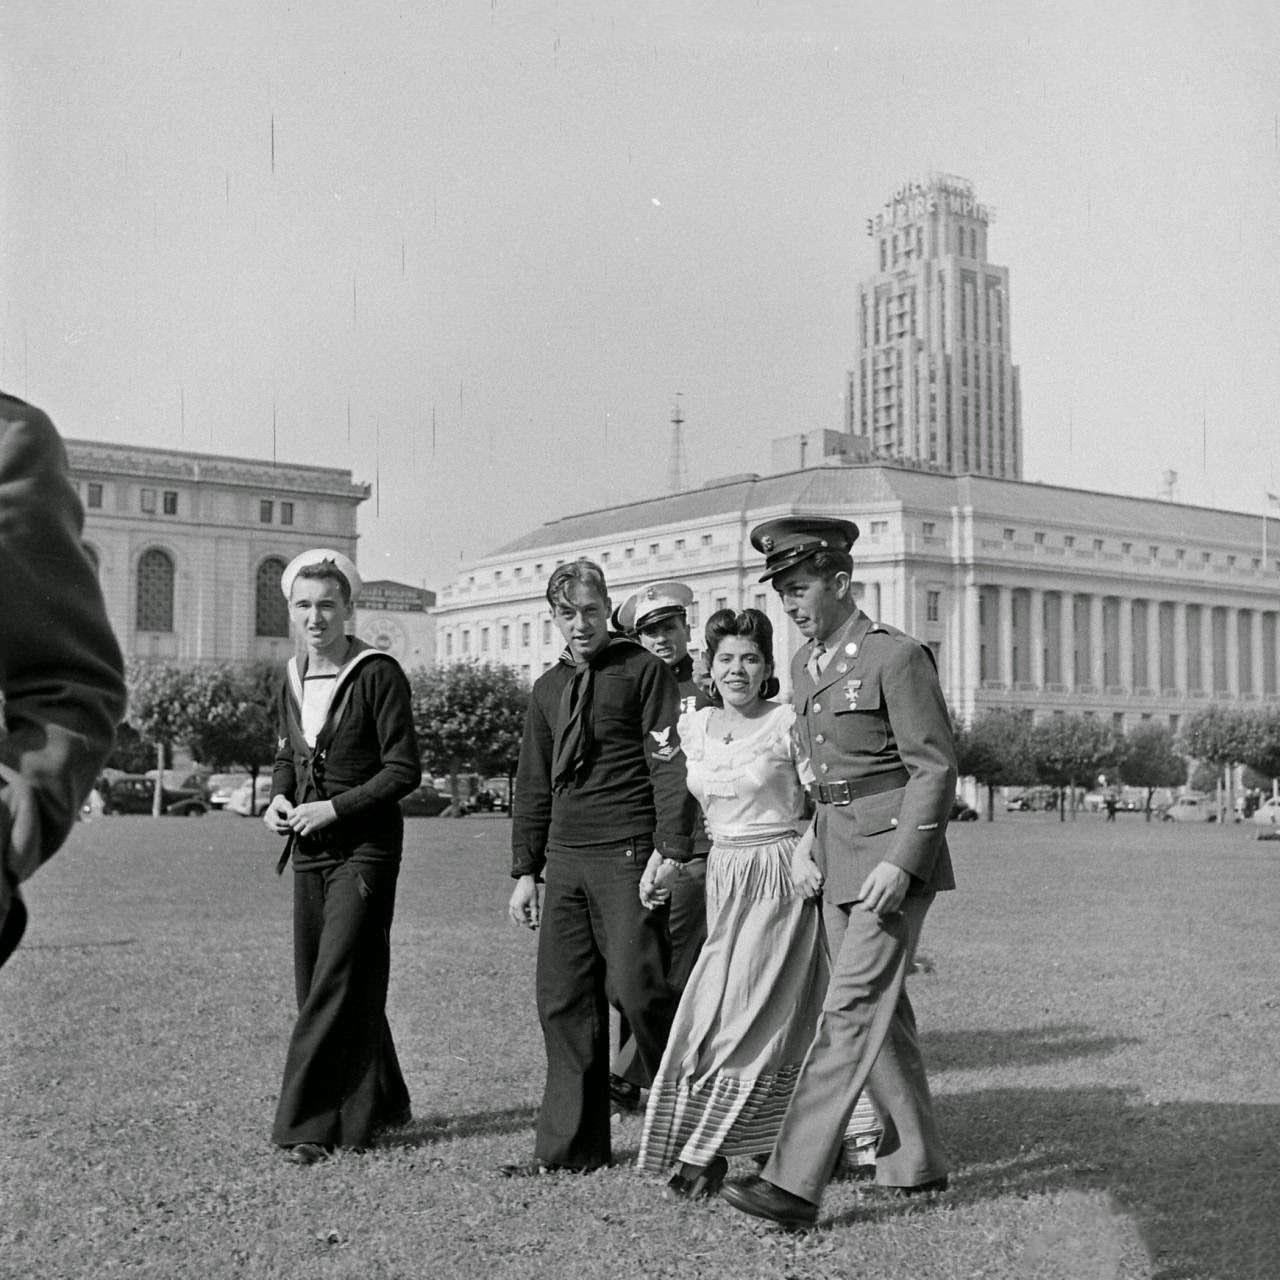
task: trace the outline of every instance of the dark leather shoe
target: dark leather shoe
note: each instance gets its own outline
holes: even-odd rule
[[[643,1110],[642,1091],[640,1087],[616,1075],[609,1075],[609,1091],[612,1108],[618,1112],[635,1113]]]
[[[287,1162],[303,1166],[308,1166],[326,1160],[330,1153],[329,1149],[322,1145],[314,1143],[304,1142],[285,1147],[283,1151],[284,1158]]]
[[[720,1196],[734,1207],[745,1213],[774,1223],[788,1230],[804,1230],[813,1225],[817,1217],[817,1206],[761,1178],[754,1176],[744,1180],[726,1183],[720,1188]]]
[[[724,1180],[728,1170],[727,1159],[717,1156],[707,1165],[702,1167],[684,1164],[672,1176],[667,1185],[668,1190],[674,1198],[694,1200],[708,1199],[716,1194]]]
[[[936,1195],[946,1191],[949,1185],[948,1175],[943,1175],[937,1178],[918,1184],[907,1186],[894,1186],[879,1184],[876,1189],[894,1198],[901,1198],[926,1197]]]

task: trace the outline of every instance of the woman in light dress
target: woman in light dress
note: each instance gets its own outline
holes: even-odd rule
[[[650,1090],[638,1162],[643,1171],[660,1174],[677,1164],[667,1186],[677,1197],[700,1198],[713,1194],[725,1175],[728,1156],[765,1156],[771,1151],[800,1066],[814,1034],[829,978],[829,961],[820,904],[823,875],[811,856],[813,829],[807,816],[802,761],[797,757],[793,707],[771,701],[779,686],[773,675],[772,627],[762,611],[716,612],[706,625],[706,642],[717,703],[682,716],[679,733],[687,758],[689,788],[701,803],[713,841],[707,868],[708,937],[677,1011],[661,1066]],[[859,1100],[844,1144],[851,1157],[855,1148],[871,1153],[878,1122],[865,1097]]]

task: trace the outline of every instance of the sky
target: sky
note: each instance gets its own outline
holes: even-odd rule
[[[359,515],[361,572],[440,589],[472,560],[551,518],[664,492],[670,472],[673,404],[680,393],[688,484],[769,467],[773,437],[843,424],[844,375],[852,360],[856,283],[875,267],[864,223],[903,182],[934,170],[964,175],[995,213],[988,258],[1009,268],[1012,350],[1022,378],[1025,479],[1153,497],[1174,469],[1178,501],[1261,512],[1280,487],[1280,12],[1274,0],[897,3],[720,0],[527,2],[503,0],[102,0],[8,0],[0,14],[0,386],[47,409],[67,436],[346,467],[375,490]]]

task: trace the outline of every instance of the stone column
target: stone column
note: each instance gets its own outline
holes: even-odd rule
[[[1200,624],[1201,678],[1203,688],[1210,694],[1215,693],[1214,686],[1216,682],[1215,673],[1212,613],[1212,605],[1202,603],[1200,607]]]
[[[1260,699],[1264,697],[1265,681],[1265,674],[1263,650],[1263,614],[1261,610],[1256,609],[1251,612],[1251,660],[1253,692]]]
[[[1061,681],[1066,690],[1070,691],[1076,687],[1076,677],[1074,655],[1074,594],[1064,590],[1060,596],[1061,603],[1060,622],[1061,652]]]
[[[1239,662],[1239,610],[1233,607],[1227,607],[1225,632],[1227,688],[1232,695],[1238,697],[1241,692]]]
[[[1118,685],[1132,693],[1134,687],[1133,670],[1133,603],[1128,597],[1118,597],[1119,624],[1118,628],[1119,648]]]
[[[962,610],[963,673],[962,712],[972,716],[981,682],[980,657],[981,631],[979,609],[979,587],[970,573],[965,583]]]
[[[1100,691],[1105,687],[1103,649],[1103,599],[1101,595],[1095,594],[1090,597],[1089,672],[1089,680]]]
[[[1013,688],[1012,656],[1012,591],[1007,585],[997,586],[998,610],[996,635],[997,653],[996,671],[998,680],[1007,689]]]
[[[1042,589],[1032,588],[1028,594],[1030,614],[1029,621],[1029,638],[1030,650],[1029,679],[1035,689],[1042,690],[1045,683],[1044,640],[1044,594]]]
[[[1178,693],[1185,695],[1189,690],[1187,642],[1187,607],[1185,601],[1177,601],[1174,606],[1173,629],[1174,653],[1174,686]]]
[[[1162,692],[1161,661],[1162,656],[1160,636],[1160,601],[1149,599],[1146,603],[1147,609],[1147,651],[1148,685],[1157,695]]]

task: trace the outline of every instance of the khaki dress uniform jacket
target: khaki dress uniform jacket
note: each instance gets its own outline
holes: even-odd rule
[[[932,655],[918,640],[857,610],[829,645],[827,662],[816,681],[808,668],[814,643],[804,645],[792,661],[792,693],[802,751],[809,759],[817,785],[836,789],[837,801],[849,787],[849,803],[821,803],[818,810],[817,856],[826,880],[824,895],[829,902],[851,903],[871,868],[886,860],[912,875],[912,895],[955,888],[945,831],[955,794],[956,764],[950,717],[939,685]]]
[[[815,1037],[804,1062],[763,1178],[813,1203],[819,1203],[840,1154],[841,1138],[864,1086],[884,1128],[876,1153],[876,1181],[890,1186],[925,1186],[946,1176],[946,1159],[936,1128],[912,1007],[904,987],[922,924],[936,891],[955,887],[944,831],[954,797],[957,772],[951,724],[931,653],[918,641],[857,611],[826,644],[827,662],[815,679],[808,667],[814,645],[803,646],[792,663],[793,693],[801,747],[811,760],[819,800],[814,857],[824,871],[824,917],[833,958],[832,976]],[[911,885],[899,911],[883,916],[853,906],[865,877],[883,860],[910,874]]]

